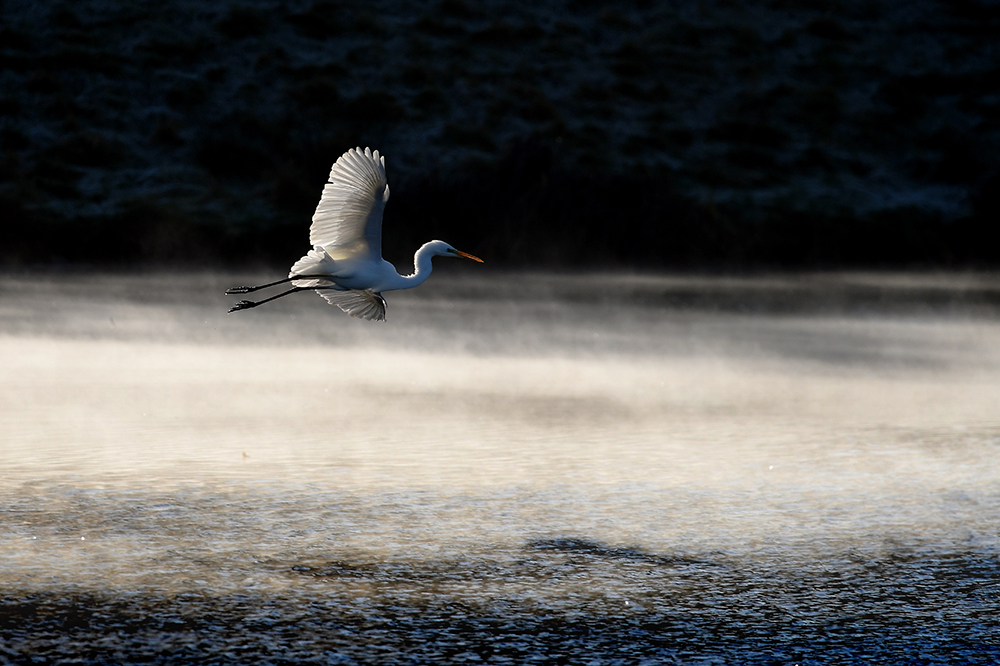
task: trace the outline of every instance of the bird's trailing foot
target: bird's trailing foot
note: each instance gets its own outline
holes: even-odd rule
[[[260,303],[247,300],[243,300],[236,303],[227,313],[231,313],[242,310],[249,309],[256,307]]]
[[[225,294],[230,295],[243,294],[250,293],[259,289],[261,287],[245,286],[236,286],[238,287],[233,287],[226,290]]]

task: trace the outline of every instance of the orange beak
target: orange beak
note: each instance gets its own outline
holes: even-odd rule
[[[456,251],[457,255],[480,263],[484,263],[483,260],[473,255],[460,251]]]

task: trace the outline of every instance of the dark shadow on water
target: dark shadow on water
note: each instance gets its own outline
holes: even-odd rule
[[[632,561],[658,565],[700,565],[711,564],[711,561],[678,556],[666,556],[647,553],[640,550],[630,548],[616,547],[585,539],[571,538],[554,538],[532,541],[527,545],[526,550],[531,551],[549,551],[612,560]]]

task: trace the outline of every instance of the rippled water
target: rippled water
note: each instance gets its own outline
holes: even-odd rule
[[[229,317],[223,289],[248,277],[189,275],[8,276],[0,280],[0,528],[0,662],[149,663],[892,663],[996,663],[1000,656],[1000,324],[996,316],[1000,281],[988,276],[809,276],[747,279],[437,274],[421,291],[389,296],[389,321],[381,327],[349,319],[309,294]]]

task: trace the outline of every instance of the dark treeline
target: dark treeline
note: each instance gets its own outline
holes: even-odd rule
[[[533,3],[379,0],[364,3],[177,0],[125,3],[102,0],[50,3],[6,1],[0,31],[0,262],[8,266],[66,262],[96,265],[290,263],[304,251],[310,217],[332,161],[349,147],[370,145],[386,154],[392,198],[386,212],[384,254],[402,267],[420,242],[440,237],[497,265],[694,267],[987,266],[1000,263],[1000,51],[1000,8],[973,0],[859,3],[762,1],[752,3],[548,0]]]

